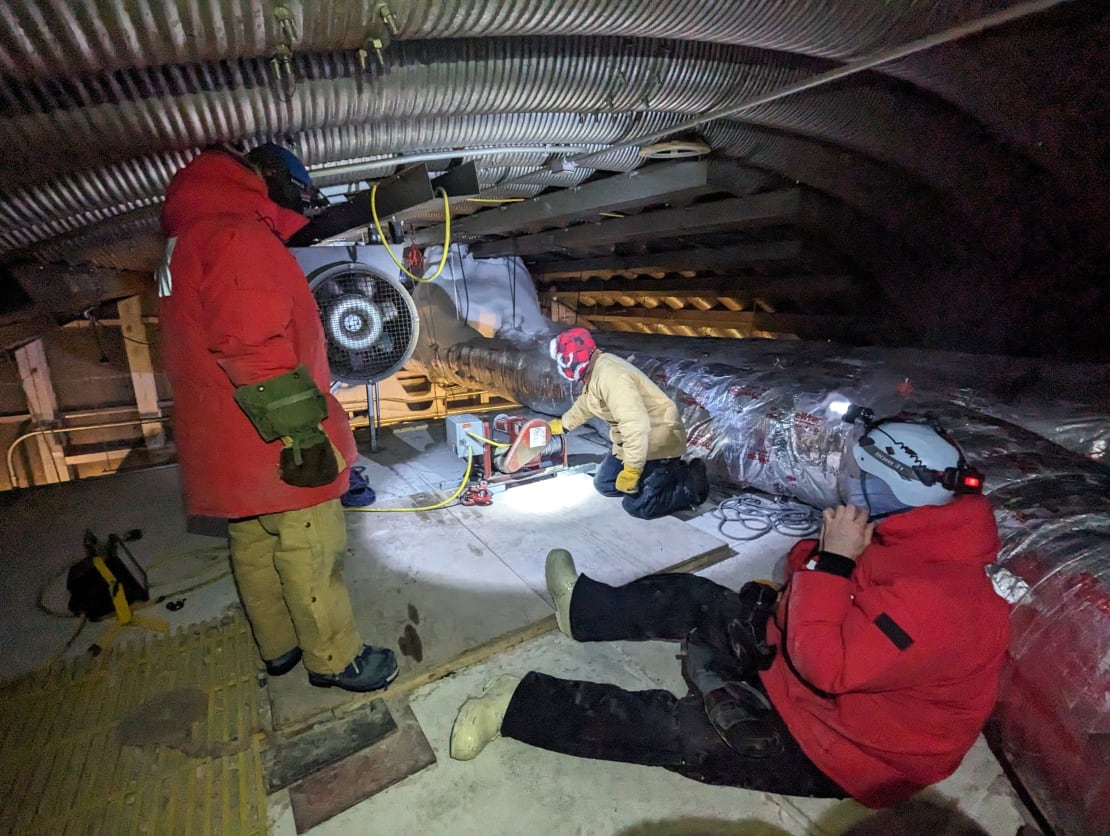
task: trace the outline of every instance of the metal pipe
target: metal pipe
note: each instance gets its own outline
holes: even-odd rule
[[[408,164],[466,157],[483,157],[513,154],[548,154],[577,153],[583,151],[581,147],[550,145],[540,146],[515,146],[469,149],[458,149],[447,151],[404,155],[373,160],[335,165],[309,166],[310,172],[316,175],[328,176],[357,174],[376,169]]]
[[[999,26],[1049,9],[1074,0],[1032,0],[913,41],[903,45],[884,50],[804,80],[783,86],[777,90],[753,97],[739,104],[711,110],[671,128],[628,138],[614,144],[605,152],[593,152],[569,158],[576,165],[587,164],[602,153],[607,153],[617,148],[639,146],[656,142],[668,136],[692,129],[713,120],[729,118],[756,107],[848,77],[865,71]]]
[[[71,427],[52,427],[36,429],[19,436],[9,445],[6,455],[6,464],[13,489],[21,487],[14,468],[14,450],[27,439],[44,435],[58,433],[71,433],[89,430],[114,428],[138,425],[149,423],[163,423],[170,420],[170,416],[160,416],[149,418],[141,418],[122,421]]]

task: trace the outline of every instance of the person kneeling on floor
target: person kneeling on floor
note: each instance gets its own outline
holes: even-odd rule
[[[550,340],[550,356],[556,361],[560,375],[572,382],[583,381],[583,392],[563,416],[549,422],[553,435],[569,432],[596,416],[609,423],[612,450],[597,468],[593,486],[604,496],[621,497],[624,510],[635,518],[652,519],[701,504],[708,498],[709,488],[704,461],[696,458],[687,463],[680,458],[686,451],[686,432],[674,402],[644,373],[622,358],[598,350],[590,332],[583,328],[571,328]]]
[[[871,807],[892,806],[953,772],[973,744],[994,705],[1008,636],[1008,604],[995,593],[984,567],[995,559],[1000,542],[990,502],[980,494],[960,493],[950,477],[969,471],[961,453],[938,426],[887,420],[873,423],[852,450],[856,473],[848,475],[848,495],[859,504],[826,509],[819,541],[801,540],[789,553],[785,591],[752,581],[737,592],[688,573],[654,575],[614,588],[577,573],[570,554],[556,548],[547,557],[547,581],[562,632],[580,641],[665,639],[684,641],[683,672],[691,688],[682,699],[665,690],[629,692],[612,685],[563,680],[532,671],[521,680],[505,676],[460,709],[451,734],[451,757],[473,759],[497,733],[559,753],[662,767],[703,782],[797,796],[852,797]]]

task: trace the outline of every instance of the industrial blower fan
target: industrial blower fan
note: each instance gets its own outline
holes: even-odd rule
[[[348,384],[368,384],[383,380],[398,371],[411,356],[416,345],[419,325],[415,306],[410,295],[395,275],[397,269],[387,269],[373,247],[358,247],[349,259],[322,264],[312,269],[304,262],[329,255],[333,256],[349,252],[340,248],[312,248],[318,252],[302,257],[298,252],[298,259],[306,269],[311,289],[318,306],[326,339],[328,360],[333,380]],[[332,253],[320,254],[319,249],[333,249]]]

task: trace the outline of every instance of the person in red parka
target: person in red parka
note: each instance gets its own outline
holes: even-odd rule
[[[365,692],[383,687],[398,674],[394,652],[362,643],[338,563],[346,547],[346,527],[339,498],[348,487],[348,466],[358,454],[345,412],[330,393],[330,376],[320,316],[304,274],[282,242],[308,223],[301,210],[311,185],[305,167],[289,151],[271,143],[244,156],[230,148],[207,149],[174,176],[167,191],[161,219],[168,241],[158,277],[165,366],[174,394],[174,426],[185,507],[191,515],[227,518],[232,565],[237,586],[262,656],[271,675],[286,674],[302,660],[313,685]]]
[[[853,798],[873,808],[894,805],[955,771],[993,709],[1008,638],[1008,604],[996,593],[984,568],[997,557],[998,533],[990,502],[980,494],[982,478],[938,424],[868,420],[865,435],[852,445],[851,468],[845,475],[849,504],[824,510],[820,540],[800,540],[788,555],[785,591],[753,581],[737,592],[687,573],[654,575],[614,588],[577,573],[569,553],[556,549],[548,555],[547,578],[561,631],[580,641],[664,639],[684,640],[684,673],[691,689],[682,699],[665,690],[627,692],[613,685],[563,680],[532,671],[521,680],[506,676],[461,708],[450,738],[453,758],[472,759],[497,733],[560,753],[664,767],[699,781],[791,795]]]

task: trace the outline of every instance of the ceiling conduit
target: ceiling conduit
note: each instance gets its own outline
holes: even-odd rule
[[[665,38],[744,45],[842,60],[903,42],[1011,5],[1003,0],[980,0],[959,4],[894,0],[876,6],[841,0],[817,4],[803,0],[767,0],[738,4],[730,0],[658,0],[630,3],[625,0],[565,0],[541,4],[463,0],[447,3],[436,0],[397,0],[389,5],[401,39],[573,35]],[[269,56],[285,35],[271,9],[253,0],[162,0],[144,4],[140,15],[130,0],[81,3],[81,14],[75,14],[72,0],[8,0],[0,20],[0,42],[16,45],[0,57],[2,71],[19,82],[124,68],[221,61],[227,58]],[[304,0],[289,0],[279,4],[290,11],[300,51],[354,50],[362,46],[366,30],[380,26],[379,0],[312,0],[308,17]]]
[[[717,85],[727,81],[732,101],[741,101],[811,76],[821,65],[777,54],[705,44],[640,42],[633,51],[613,40],[600,55],[580,40],[563,38],[539,43],[519,40],[469,42],[463,45],[469,57],[458,77],[423,63],[444,56],[444,44],[400,44],[390,53],[391,69],[364,85],[351,53],[297,56],[301,80],[286,103],[273,98],[266,61],[173,68],[174,73],[128,71],[121,76],[87,77],[67,85],[42,86],[33,93],[40,112],[7,119],[0,128],[0,138],[39,137],[33,146],[48,150],[47,136],[66,136],[101,162],[106,145],[120,156],[158,147],[187,148],[199,146],[212,136],[271,135],[317,129],[328,122],[446,117],[524,105],[537,109],[576,107],[588,111],[634,111],[646,103],[686,114],[729,105],[717,99]],[[979,128],[958,114],[898,92],[873,86],[839,93],[827,101],[800,97],[757,113],[755,121],[857,151],[859,157],[882,157],[946,189],[965,189],[1004,207],[1008,184],[1024,173],[983,143],[961,143],[960,137],[977,133]],[[930,107],[935,131],[943,129],[949,147],[937,166],[916,162],[916,142],[928,120],[899,128],[906,112]],[[33,176],[37,166],[31,157],[9,174],[12,185]],[[607,76],[621,81],[608,90],[601,84],[584,88],[580,80]],[[215,124],[211,115],[229,93],[235,106]],[[35,189],[22,192],[22,213],[35,212]],[[661,74],[657,50],[667,49],[666,73]],[[77,177],[98,182],[105,172],[93,171]],[[81,164],[81,151],[69,155],[73,165]],[[879,133],[890,133],[890,139],[874,142]],[[675,113],[656,118],[673,123]]]

